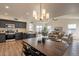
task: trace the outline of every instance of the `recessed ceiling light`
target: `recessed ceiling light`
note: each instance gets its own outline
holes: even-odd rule
[[[4,13],[4,15],[8,15],[8,13]]]
[[[8,7],[10,6],[5,6],[6,9],[10,8]]]

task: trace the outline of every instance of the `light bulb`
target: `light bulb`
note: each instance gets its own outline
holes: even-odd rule
[[[46,19],[50,18],[49,17],[49,13],[46,14]]]
[[[8,7],[10,6],[5,6],[6,9],[10,8]]]
[[[44,9],[42,9],[42,15],[45,16],[46,10]]]
[[[33,16],[34,18],[37,14],[35,10],[33,12]]]

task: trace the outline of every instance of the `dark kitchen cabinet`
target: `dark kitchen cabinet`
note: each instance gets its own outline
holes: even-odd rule
[[[0,42],[5,42],[6,40],[6,38],[5,33],[0,33]]]
[[[10,20],[0,19],[0,28],[5,28],[6,26],[6,24],[15,24],[15,22]]]
[[[15,39],[15,34],[7,34],[6,36],[6,40],[13,39]]]
[[[16,28],[26,28],[26,22],[16,22],[15,25]]]
[[[20,32],[15,34],[15,38],[16,40],[20,40],[23,39],[23,34],[24,33]]]
[[[0,28],[5,28],[6,26],[6,24],[14,24],[15,26],[15,28],[26,28],[26,22],[16,21],[9,20],[1,19],[0,20]]]
[[[0,21],[0,28],[5,28],[5,22],[4,21]]]
[[[23,37],[24,39],[31,38],[35,38],[36,36],[36,34],[35,34],[23,33]]]

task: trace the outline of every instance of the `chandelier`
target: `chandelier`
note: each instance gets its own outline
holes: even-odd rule
[[[42,6],[40,2],[40,10],[39,15],[37,11],[33,10],[33,18],[37,20],[48,20],[49,18],[49,13],[47,13],[46,9],[42,9]]]

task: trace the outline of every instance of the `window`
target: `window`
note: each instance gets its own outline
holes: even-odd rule
[[[68,29],[76,29],[76,24],[68,24]]]
[[[74,33],[76,30],[76,24],[68,24],[68,33]]]
[[[48,32],[49,34],[52,30],[51,26],[47,26]]]
[[[36,32],[42,32],[43,27],[41,25],[37,25],[36,28]]]
[[[29,31],[33,31],[33,24],[31,22],[29,25]]]

